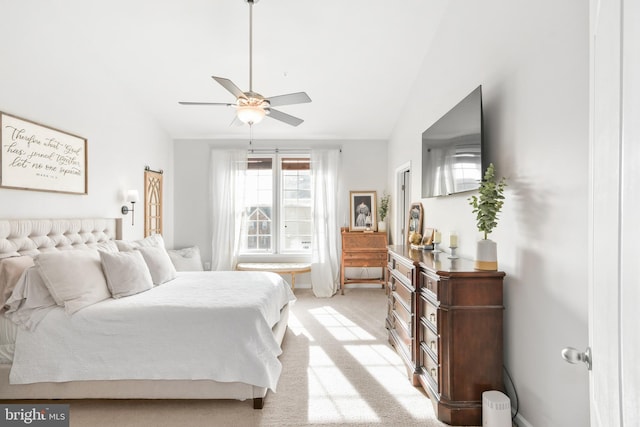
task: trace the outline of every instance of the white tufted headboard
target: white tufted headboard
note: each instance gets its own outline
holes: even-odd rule
[[[79,219],[0,219],[0,259],[14,256],[25,255],[34,256],[40,253],[49,251],[94,248],[99,244],[107,241],[122,238],[121,219],[109,218],[83,218]]]

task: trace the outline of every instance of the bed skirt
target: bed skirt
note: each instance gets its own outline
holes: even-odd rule
[[[262,409],[268,388],[237,382],[220,382],[209,380],[121,380],[99,381],[76,381],[56,383],[53,382],[9,385],[10,364],[0,364],[0,400],[57,399],[231,399],[240,400],[253,399],[253,405],[255,409]],[[277,341],[281,346],[287,327],[289,312],[289,303],[281,311],[280,321],[274,326],[273,331]]]

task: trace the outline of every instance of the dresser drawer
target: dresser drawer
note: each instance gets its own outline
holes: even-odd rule
[[[423,343],[420,350],[420,356],[422,364],[422,371],[424,375],[428,379],[434,390],[440,392],[439,385],[439,366],[437,362],[433,360],[426,350]]]
[[[394,286],[393,285],[394,297],[395,297],[401,300],[402,304],[406,306],[408,310],[411,310],[413,306],[412,302],[414,301],[414,291],[401,281],[393,277],[392,279]]]
[[[362,259],[358,260],[344,260],[343,265],[345,267],[376,267],[381,268],[385,267],[385,266],[384,262],[366,259]]]
[[[393,322],[393,300],[390,296],[388,299],[387,297],[387,320]]]
[[[398,275],[403,277],[408,283],[414,283],[414,277],[415,267],[412,265],[409,266],[399,262],[396,262],[394,266],[394,271],[396,271]]]
[[[352,252],[344,251],[343,258],[345,262],[352,261],[356,261],[360,262],[371,261],[375,262],[379,266],[387,266],[387,257],[385,252],[368,252],[356,251]]]
[[[426,324],[424,319],[420,323],[420,334],[421,348],[424,344],[429,350],[437,362],[438,360],[439,346],[438,335]]]
[[[394,329],[400,341],[410,353],[412,346],[412,340],[411,331],[409,327],[408,329],[403,319],[402,320],[396,310],[394,313],[395,320],[394,325]]]
[[[429,275],[423,271],[420,271],[420,278],[421,288],[426,290],[434,294],[437,300],[438,298],[438,288],[439,280],[436,278]]]
[[[409,307],[405,306],[403,302],[398,300],[397,295],[398,294],[394,294],[394,300],[393,309],[395,314],[397,318],[402,324],[405,329],[409,331],[411,330],[412,319],[412,315]]]
[[[438,309],[435,304],[425,297],[424,293],[421,293],[419,301],[420,307],[420,311],[422,319],[432,325],[434,331],[438,331]]]

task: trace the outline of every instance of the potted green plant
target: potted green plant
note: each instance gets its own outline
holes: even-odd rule
[[[384,193],[379,202],[378,211],[377,210],[378,216],[378,232],[386,232],[386,225],[385,218],[387,217],[389,208],[390,199],[390,195]]]
[[[493,230],[497,226],[498,216],[502,208],[505,198],[503,194],[506,186],[506,180],[503,176],[499,181],[496,181],[494,167],[493,163],[490,163],[485,172],[484,179],[480,182],[479,195],[473,195],[468,199],[470,204],[473,208],[472,212],[476,214],[477,226],[478,230],[483,233],[483,239],[479,241],[477,245],[475,267],[481,270],[497,270],[497,247],[496,243],[487,237]]]

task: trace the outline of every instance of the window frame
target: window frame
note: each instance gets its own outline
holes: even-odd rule
[[[288,159],[304,159],[308,161],[309,167],[308,169],[310,181],[311,179],[311,163],[310,154],[295,153],[288,153],[278,156],[278,175],[277,180],[279,181],[278,196],[278,227],[279,233],[277,253],[282,255],[299,254],[310,255],[313,230],[313,190],[311,181],[309,191],[310,195],[309,206],[310,213],[309,220],[309,234],[310,244],[308,250],[298,250],[284,249],[286,232],[284,210],[285,212],[285,200],[284,193],[285,189],[284,180],[285,176],[282,168],[283,160]]]
[[[246,262],[257,261],[267,259],[275,261],[279,258],[290,260],[294,259],[307,260],[311,258],[311,246],[307,251],[295,250],[284,250],[285,230],[283,222],[284,196],[283,192],[284,182],[282,163],[283,158],[297,158],[306,159],[311,163],[311,157],[310,152],[306,152],[300,151],[281,153],[277,152],[273,153],[263,153],[257,152],[248,154],[248,162],[253,158],[270,158],[272,161],[272,213],[271,217],[272,227],[271,233],[272,243],[272,249],[269,251],[259,251],[245,250],[241,249],[239,253],[239,261]],[[313,188],[311,188],[311,226],[313,223]],[[247,236],[246,231],[243,231],[242,239],[246,240]],[[311,175],[311,164],[309,169]],[[243,242],[243,246],[247,246]]]

